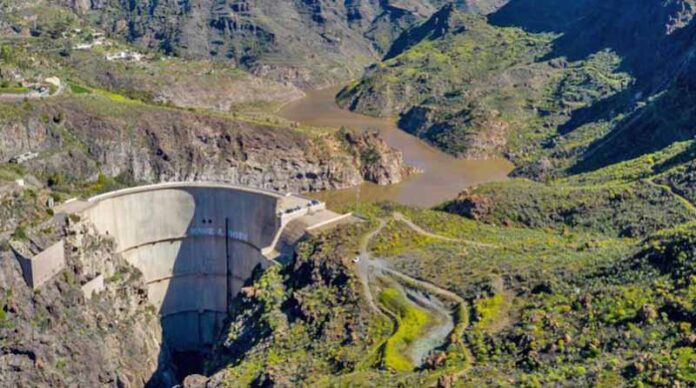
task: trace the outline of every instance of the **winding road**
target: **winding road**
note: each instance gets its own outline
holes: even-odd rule
[[[405,223],[408,227],[417,233],[427,237],[444,241],[461,243],[485,248],[499,248],[499,246],[492,244],[487,244],[469,240],[453,238],[448,237],[432,233],[425,230],[406,217],[402,213],[394,212],[393,216],[395,220]]]
[[[428,333],[410,346],[409,357],[417,364],[422,364],[429,353],[446,342],[449,335],[457,323],[453,320],[453,312],[444,301],[466,306],[466,301],[458,295],[452,292],[425,281],[417,279],[389,267],[387,262],[380,259],[372,258],[369,251],[369,244],[387,225],[388,219],[381,218],[376,228],[364,236],[361,241],[359,259],[356,265],[360,281],[369,306],[376,313],[394,322],[394,333],[399,329],[399,319],[390,310],[379,307],[374,300],[370,286],[371,280],[381,275],[387,275],[404,286],[401,292],[405,292],[410,302],[423,309],[429,310],[432,318],[436,324],[429,328]],[[394,220],[404,223],[417,233],[445,241],[462,241],[427,232],[400,213],[394,213],[392,216]]]
[[[369,252],[369,243],[387,226],[387,219],[379,219],[379,225],[372,231],[364,236],[360,245],[360,252],[359,261],[357,264],[358,272],[368,303],[373,310],[382,314],[382,310],[378,308],[370,292],[369,281],[370,270],[375,269],[389,274],[399,279],[404,282],[412,284],[442,298],[445,298],[457,303],[466,303],[461,297],[452,292],[425,281],[417,279],[389,267],[387,263],[382,260],[372,258]],[[412,230],[421,235],[431,238],[449,242],[455,242],[487,248],[499,248],[498,245],[482,243],[473,241],[448,237],[432,233],[427,231],[416,224],[401,213],[397,212],[391,214],[394,220],[404,223]]]
[[[370,266],[371,259],[368,248],[371,241],[383,230],[387,223],[385,219],[379,219],[379,226],[371,232],[364,236],[360,245],[360,254],[357,266],[358,275],[362,285],[365,296],[371,309],[380,315],[390,317],[390,315],[386,315],[375,303],[369,285]]]

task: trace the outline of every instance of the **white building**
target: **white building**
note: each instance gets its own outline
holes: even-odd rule
[[[114,54],[107,54],[105,58],[109,61],[120,60],[133,61],[140,62],[144,56],[140,53],[127,51],[121,51]]]

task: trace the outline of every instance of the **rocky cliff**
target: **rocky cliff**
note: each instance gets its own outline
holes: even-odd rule
[[[161,331],[158,317],[152,308],[148,306],[146,289],[140,273],[114,253],[110,243],[85,233],[86,229],[72,225],[66,217],[58,217],[41,225],[36,234],[28,232],[26,236],[13,240],[13,247],[31,251],[36,244],[42,244],[48,231],[52,238],[66,238],[67,268],[35,292],[26,285],[14,253],[5,242],[0,251],[0,386],[107,386],[140,387],[150,381],[163,385],[174,384],[174,372],[168,368],[168,352],[160,347]],[[80,287],[99,275],[105,276],[105,290],[87,300]]]
[[[27,164],[28,169],[54,183],[96,179],[99,174],[142,182],[209,180],[234,183],[285,191],[301,192],[351,187],[367,180],[380,184],[398,183],[409,171],[403,164],[401,153],[388,147],[377,135],[344,132],[334,133],[306,133],[288,127],[237,120],[226,116],[195,113],[179,109],[157,107],[132,101],[124,103],[93,96],[82,98],[68,98],[22,105],[17,117],[7,120],[0,141],[0,157],[5,160],[29,150],[39,152],[41,157]]]

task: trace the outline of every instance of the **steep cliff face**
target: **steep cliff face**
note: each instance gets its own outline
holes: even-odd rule
[[[146,182],[207,180],[228,182],[284,191],[301,192],[350,187],[366,180],[381,184],[398,183],[408,172],[402,161],[401,153],[390,148],[378,137],[371,134],[328,133],[308,134],[289,128],[251,123],[218,116],[193,113],[179,109],[161,108],[134,102],[122,103],[87,97],[48,101],[24,107],[17,119],[8,121],[0,140],[0,157],[7,159],[28,150],[38,151],[42,157],[29,163],[30,170],[44,177],[60,176],[59,181],[94,179],[101,173],[113,177],[119,176]]]
[[[174,383],[173,372],[168,369],[167,350],[161,348],[161,330],[159,320],[152,308],[148,307],[146,289],[139,272],[130,266],[119,256],[114,254],[110,242],[86,235],[84,231],[68,225],[68,219],[58,219],[41,226],[50,229],[54,237],[65,238],[67,267],[37,291],[30,289],[25,282],[15,255],[5,244],[0,250],[0,340],[3,344],[0,353],[0,386],[114,386],[137,387],[151,381],[166,385]],[[105,289],[91,299],[86,299],[80,286],[99,275],[105,276]],[[30,233],[25,240],[15,240],[13,246],[31,246],[42,237]]]
[[[381,185],[388,185],[402,181],[407,176],[417,172],[415,168],[408,166],[404,166],[401,152],[388,146],[378,133],[374,132],[367,132],[358,134],[346,131],[342,131],[339,135],[339,139],[343,139],[356,161],[364,180]]]

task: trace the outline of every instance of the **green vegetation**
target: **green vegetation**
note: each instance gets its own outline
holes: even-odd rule
[[[75,94],[85,94],[90,93],[90,90],[78,84],[70,82],[69,84],[71,92]]]
[[[489,298],[485,298],[477,300],[474,305],[475,309],[476,319],[475,329],[483,329],[494,325],[500,318],[500,312],[505,302],[504,298],[502,294],[497,294],[494,296]]]
[[[393,211],[399,211],[421,227],[439,235],[463,239],[459,242],[419,237],[399,222],[390,221],[371,249],[404,272],[457,292],[468,300],[472,307],[473,326],[461,332],[461,342],[453,341],[448,348],[448,358],[460,354],[462,359],[453,370],[445,364],[428,372],[441,376],[454,374],[464,384],[500,384],[543,385],[567,382],[577,385],[603,384],[608,381],[627,382],[631,384],[666,384],[693,381],[692,347],[682,345],[694,340],[691,330],[696,289],[690,282],[695,279],[694,254],[696,229],[692,222],[656,233],[644,241],[603,236],[586,228],[564,228],[560,230],[487,225],[436,211],[418,210],[391,205],[374,206],[363,204],[351,209],[369,217],[387,217]],[[400,295],[387,288],[379,295],[382,303]],[[477,361],[471,366],[465,366],[468,353]],[[404,360],[394,356],[390,361],[398,366]],[[418,325],[408,325],[410,333]],[[491,244],[487,248],[473,243]],[[455,330],[451,338],[459,338]]]
[[[694,219],[696,211],[691,200],[696,192],[689,174],[691,163],[683,163],[693,151],[694,142],[682,142],[656,153],[613,165],[590,173],[576,175],[560,179],[552,179],[542,183],[519,179],[498,183],[488,184],[463,193],[460,198],[441,206],[445,210],[489,223],[525,226],[535,228],[551,227],[561,231],[565,228],[581,229],[600,232],[604,234],[631,237],[640,237]]]
[[[693,139],[691,60],[679,62],[679,78],[659,77],[660,94],[644,97],[637,85],[645,80],[621,46],[607,44],[598,49],[563,52],[570,33],[533,33],[542,29],[494,26],[486,17],[446,9],[419,41],[400,40],[389,59],[370,68],[365,77],[349,85],[338,98],[342,104],[373,115],[398,116],[400,126],[455,155],[481,157],[504,154],[519,165],[512,180],[473,187],[437,209],[417,209],[395,204],[354,204],[344,208],[366,219],[303,239],[289,263],[258,270],[233,303],[224,338],[206,361],[206,372],[221,372],[221,381],[240,386],[592,386],[688,386],[696,384],[696,143]],[[0,43],[0,93],[22,93],[20,78],[32,83],[53,75],[68,83],[68,95],[0,105],[0,122],[8,134],[7,147],[14,147],[25,129],[41,127],[27,138],[42,147],[39,161],[22,165],[0,163],[0,180],[4,183],[33,174],[49,187],[22,191],[7,183],[0,204],[0,235],[25,243],[54,212],[46,207],[47,200],[90,195],[135,185],[134,170],[152,168],[151,180],[187,175],[186,166],[176,165],[171,160],[202,160],[211,155],[251,169],[256,161],[246,154],[254,147],[264,148],[266,136],[278,136],[284,144],[300,143],[320,158],[344,158],[346,163],[376,164],[382,155],[376,146],[348,150],[352,131],[302,127],[276,117],[273,111],[298,91],[294,88],[210,61],[173,58],[140,47],[146,58],[142,62],[108,61],[103,56],[112,49],[72,50],[73,44],[92,39],[91,34],[70,31],[103,22],[112,27],[115,8],[107,8],[99,22],[53,5],[28,6],[21,13],[5,13],[0,18],[12,30],[29,32]],[[266,41],[256,47],[251,37],[234,47],[225,38],[211,48],[211,57],[237,58],[241,46],[279,69],[299,63],[296,57],[284,58],[281,52],[306,52],[307,47],[287,47],[274,53]],[[422,363],[413,359],[414,348],[443,326],[431,309],[434,303],[453,318]],[[377,264],[370,268],[366,295],[359,263],[353,263],[365,235],[384,225],[367,247]],[[14,302],[11,295],[0,299],[0,329],[12,329]],[[39,311],[27,322],[43,330],[56,323],[51,311]],[[126,267],[119,267],[107,279],[111,286],[140,276]],[[319,55],[306,59],[326,74],[340,60]],[[378,28],[370,33],[384,50],[393,39],[393,31]],[[68,352],[46,364],[60,370],[71,365]],[[135,50],[115,33],[113,50]],[[79,285],[73,272],[65,272],[60,281],[74,288]],[[142,20],[121,13],[135,24],[124,30],[143,29]],[[279,21],[265,16],[262,24],[275,32]],[[144,166],[131,160],[139,152],[152,159]],[[369,57],[356,55],[350,65],[368,63]],[[328,26],[321,39],[336,39]],[[166,13],[153,24],[178,15]],[[171,39],[177,32],[158,30]],[[305,68],[294,66],[300,79]]]
[[[0,94],[18,94],[25,93],[29,92],[29,89],[25,87],[18,86],[12,87],[13,86],[8,86],[6,87],[0,87]]]
[[[545,154],[544,146],[557,136],[557,127],[567,121],[570,113],[625,90],[631,82],[630,75],[618,71],[621,59],[612,51],[600,51],[578,62],[569,63],[564,59],[546,59],[552,48],[553,34],[529,34],[518,28],[491,26],[483,17],[450,11],[441,22],[452,32],[433,39],[425,39],[372,69],[361,81],[346,88],[338,97],[339,103],[372,115],[400,116],[399,124],[404,129],[426,139],[440,148],[454,155],[480,157],[507,154],[519,165],[532,163]],[[573,154],[576,148],[585,146],[599,135],[596,129],[589,127],[562,141],[567,154]],[[401,110],[394,111],[384,110],[392,106]]]
[[[0,301],[0,329],[12,329],[15,324],[11,318],[8,313],[9,304],[12,303],[12,290],[6,290],[4,295]]]
[[[693,102],[691,67],[686,42],[681,36],[666,40],[662,31],[647,23],[640,23],[641,38],[630,23],[617,23],[614,19],[626,14],[648,18],[663,7],[656,4],[639,9],[611,4],[603,15],[593,14],[587,0],[577,7],[562,3],[545,6],[532,2],[509,5],[510,10],[536,9],[524,17],[508,11],[489,19],[450,10],[406,32],[421,39],[401,47],[392,47],[395,55],[369,69],[361,79],[345,88],[337,98],[342,105],[367,114],[398,117],[401,128],[425,139],[447,152],[464,157],[506,156],[518,166],[517,175],[538,179],[589,171],[658,151],[674,143],[692,138]],[[639,47],[649,43],[661,49],[646,57]],[[676,20],[664,11],[665,23],[674,25]],[[566,35],[526,31],[567,31]],[[658,57],[657,52],[672,52],[668,59]],[[645,86],[660,84],[657,91]],[[567,16],[587,13],[585,17]]]
[[[16,179],[22,178],[26,173],[25,168],[20,165],[16,164],[9,163],[0,164],[0,181],[12,181]]]
[[[527,287],[531,287],[548,272],[564,271],[570,274],[587,266],[605,265],[615,258],[627,253],[630,249],[633,240],[618,239],[597,234],[576,231],[570,232],[487,225],[445,213],[433,211],[419,211],[399,206],[397,209],[418,225],[431,232],[462,241],[446,241],[428,238],[417,235],[401,223],[390,222],[384,232],[377,237],[372,248],[379,257],[386,257],[400,270],[415,277],[429,280],[439,286],[451,290],[464,297],[473,298],[491,288],[491,274],[514,276]]]
[[[427,328],[429,319],[428,313],[408,302],[403,294],[398,290],[394,288],[386,288],[380,292],[379,299],[380,303],[397,317],[397,331],[386,341],[384,352],[384,367],[397,371],[410,371],[414,369],[414,365],[407,355],[409,344],[424,334],[424,330]]]
[[[614,372],[635,384],[668,384],[678,380],[684,382],[690,381],[684,360],[688,355],[677,362],[678,354],[683,354],[680,345],[691,332],[683,319],[691,313],[687,306],[681,313],[676,310],[672,301],[691,286],[680,277],[690,265],[683,261],[673,262],[665,267],[652,260],[690,260],[693,256],[693,227],[685,227],[649,240],[649,248],[635,256],[619,261],[609,270],[586,270],[586,275],[577,277],[565,284],[547,281],[548,286],[533,293],[523,302],[518,300],[517,304],[520,309],[521,321],[498,342],[494,340],[487,347],[489,356],[513,343],[516,348],[507,350],[522,355],[516,362],[527,368],[524,380],[550,384],[565,379],[583,385],[587,378],[603,369]],[[663,350],[669,354],[673,348],[672,356],[665,357]],[[507,360],[509,356],[504,356],[498,360]]]
[[[341,262],[349,261],[355,246],[353,240],[360,232],[360,228],[351,227],[343,232],[304,242],[300,245],[294,262],[285,267],[276,266],[264,272],[245,290],[235,309],[225,345],[226,355],[220,364],[228,369],[224,372],[228,380],[242,385],[259,384],[265,381],[288,384],[303,381],[319,381],[326,377],[370,368],[371,364],[362,362],[374,355],[373,347],[382,343],[391,333],[391,327],[384,319],[365,310],[355,284],[357,280]]]
[[[386,381],[419,382],[449,380],[464,384],[494,384],[544,385],[565,382],[575,385],[603,384],[611,381],[632,384],[665,384],[694,381],[693,354],[691,328],[696,288],[690,282],[696,278],[693,265],[696,227],[692,223],[655,233],[645,240],[620,239],[593,231],[591,227],[554,229],[488,225],[438,211],[413,209],[392,204],[376,205],[358,204],[347,209],[368,217],[368,224],[344,227],[312,243],[313,249],[301,248],[298,260],[309,252],[327,252],[339,246],[345,247],[331,257],[344,257],[342,263],[348,263],[360,235],[374,228],[374,221],[398,211],[424,229],[455,241],[421,237],[402,222],[390,220],[371,246],[372,252],[388,261],[393,268],[453,291],[466,299],[472,311],[460,304],[455,311],[455,326],[442,358],[418,372],[411,372],[414,366],[408,356],[408,347],[428,326],[428,314],[411,304],[395,285],[382,287],[377,300],[399,319],[393,335],[383,324],[371,341],[373,345],[384,344],[381,360],[370,350],[353,367],[332,372],[332,378],[310,379],[321,386],[337,381],[358,385]],[[274,370],[289,370],[308,363],[306,357],[297,358],[289,348],[245,355],[244,360],[254,360],[254,373],[245,368],[235,367],[230,371],[246,371],[257,378],[273,361]],[[261,354],[274,357],[263,362],[258,358]],[[359,303],[364,314],[369,311],[364,303]],[[289,295],[286,287],[284,292],[277,291],[275,295]],[[314,297],[302,297],[309,304]],[[316,295],[325,295],[319,288]]]
[[[22,241],[28,241],[28,236],[24,228],[20,226],[20,227],[15,228],[15,229],[12,235],[12,238]]]

